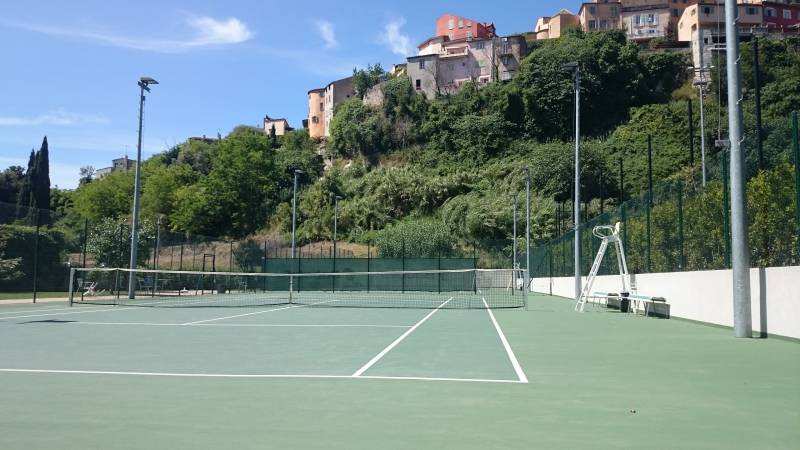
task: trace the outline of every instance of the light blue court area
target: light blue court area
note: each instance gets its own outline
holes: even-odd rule
[[[35,308],[17,305],[0,310],[0,338],[3,369],[70,371],[231,376],[364,377],[437,378],[515,382],[525,381],[525,377],[490,309],[446,309],[446,303],[452,296],[438,302],[443,308],[346,308],[288,304],[253,307],[195,307],[173,308],[101,305],[51,305]]]

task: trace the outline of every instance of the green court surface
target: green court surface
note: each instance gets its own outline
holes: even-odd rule
[[[774,339],[734,339],[730,330],[673,320],[647,318],[597,309],[575,314],[569,300],[541,296],[529,297],[529,309],[338,308],[277,305],[254,307],[157,308],[130,306],[44,304],[0,305],[0,449],[73,448],[153,448],[398,449],[635,448],[658,449],[800,449],[800,343]]]
[[[0,295],[0,301],[7,300],[29,300],[33,299],[33,292],[2,292]],[[65,292],[37,292],[37,298],[44,299],[54,299],[56,298],[67,299],[69,293]]]

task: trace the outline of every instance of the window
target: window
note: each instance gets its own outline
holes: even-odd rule
[[[312,119],[312,123],[317,124],[319,123],[319,120],[317,116],[313,116]]]
[[[506,55],[505,55],[501,57],[501,60],[502,64],[506,66],[509,65],[509,64],[511,60],[510,56]]]
[[[455,65],[452,63],[448,63],[447,66],[450,71],[453,71],[455,69]]]
[[[588,28],[591,30],[597,29],[596,20],[589,20],[588,23]]]
[[[454,28],[454,19],[449,19],[448,24],[448,28],[449,30],[453,30]]]
[[[776,13],[775,9],[771,8],[765,8],[764,13],[765,16],[768,17],[776,17]]]
[[[633,17],[634,25],[639,26],[641,22],[641,16],[637,15],[636,15],[634,16]]]
[[[425,68],[425,60],[420,60],[419,63],[419,69],[424,70]]]
[[[592,6],[589,6],[589,12],[591,15],[595,15],[596,13],[596,7]]]
[[[416,90],[421,90],[421,80],[416,78],[415,85]]]
[[[459,29],[463,28],[464,25],[463,20],[459,19],[458,23],[458,27]]]
[[[604,29],[608,28],[608,21],[606,20],[601,20],[600,23],[600,29]]]
[[[704,6],[702,9],[703,13],[709,15],[707,14],[712,14],[714,10],[714,8],[709,6]]]
[[[613,6],[610,8],[610,12],[612,17],[616,17],[619,16],[619,10],[617,6]]]
[[[475,48],[478,50],[483,50],[485,47],[485,42],[481,41],[475,43]],[[469,37],[471,37],[470,35]]]
[[[676,17],[676,18],[680,16],[679,10],[676,8],[674,9],[672,9],[672,17]]]
[[[783,18],[791,20],[792,18],[792,11],[788,9],[784,9],[783,12]]]
[[[472,31],[467,31],[466,33],[466,37],[467,39],[471,39],[473,38],[473,34]]]
[[[649,24],[653,24],[655,19],[653,18],[655,17],[654,14],[648,14],[647,17],[647,23]]]
[[[322,112],[324,111],[324,104],[325,103],[321,102],[319,104],[319,111]]]
[[[757,15],[757,9],[754,7],[747,7],[746,10],[746,14],[749,15]]]

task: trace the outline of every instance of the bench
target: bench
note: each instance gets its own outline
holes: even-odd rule
[[[616,307],[623,311],[622,300],[628,300],[632,307],[627,308],[626,312],[631,312],[636,313],[640,310],[643,310],[645,316],[649,316],[654,309],[659,309],[659,306],[663,306],[663,311],[657,314],[667,318],[669,317],[669,305],[664,297],[649,296],[637,294],[613,293],[597,292],[593,292],[586,299],[595,299],[600,301],[604,300],[607,307]],[[620,302],[611,306],[610,301]]]

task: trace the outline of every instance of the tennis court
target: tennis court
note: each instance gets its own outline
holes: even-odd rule
[[[330,307],[318,303],[346,303],[353,293],[307,291],[309,301],[285,303],[231,307],[210,300],[220,292],[181,296],[181,308],[152,303],[175,299],[151,297],[148,304],[0,305],[0,448],[625,448],[792,448],[800,439],[800,388],[795,378],[800,369],[800,345],[780,340],[734,340],[727,330],[673,320],[649,319],[601,310],[576,315],[567,299],[528,295],[528,308],[489,307],[494,300],[475,289],[470,297],[464,292],[412,292],[409,298],[428,299],[434,306],[390,307]],[[126,303],[109,295],[94,303]]]

